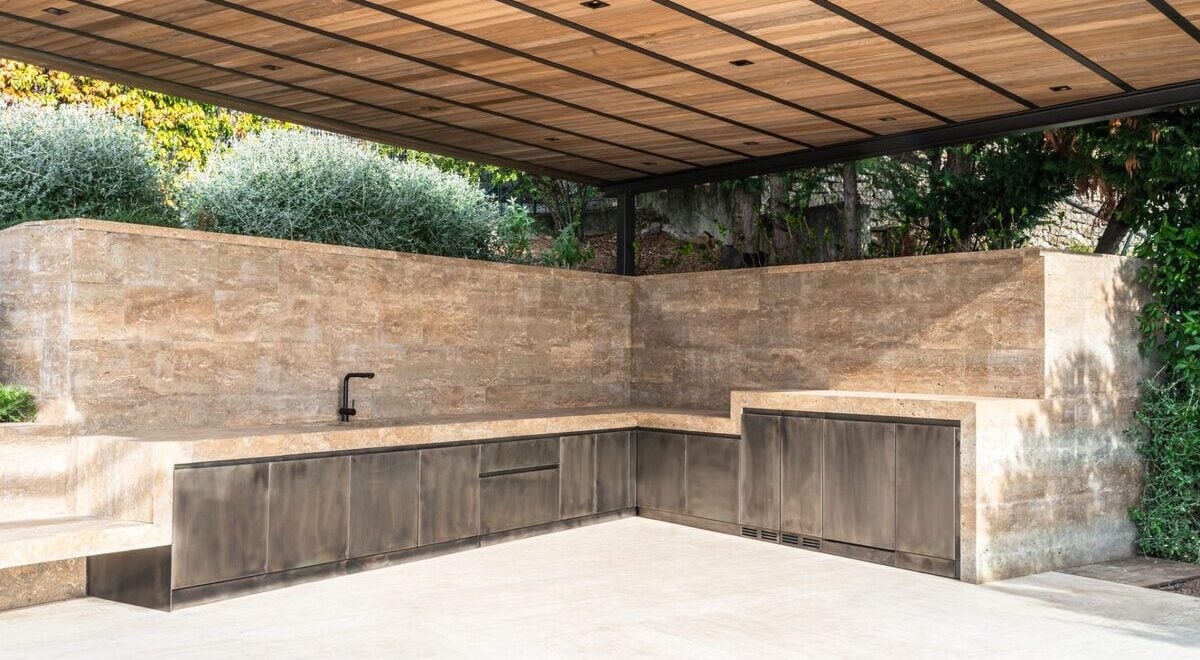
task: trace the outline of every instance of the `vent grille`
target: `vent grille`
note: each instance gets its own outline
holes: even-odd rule
[[[817,538],[809,537],[803,537],[801,541],[801,547],[817,550],[821,549],[821,539]]]
[[[800,546],[800,538],[798,535],[785,532],[781,534],[781,543],[788,545],[796,546]]]
[[[774,531],[766,530],[760,530],[760,538],[765,541],[774,542],[779,542],[778,533]]]
[[[752,538],[758,538],[758,530],[754,528],[748,527],[742,527],[741,534],[743,537]]]

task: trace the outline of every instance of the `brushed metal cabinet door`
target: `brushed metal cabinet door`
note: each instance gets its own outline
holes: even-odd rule
[[[820,419],[796,417],[783,417],[781,424],[781,530],[809,536],[822,537],[822,446],[824,430],[824,420]]]
[[[552,522],[558,519],[560,474],[558,469],[540,470],[480,478],[480,534],[487,534]]]
[[[780,494],[780,435],[779,431],[780,417],[768,415],[746,414],[742,416],[742,436],[740,444],[739,497],[739,524],[779,531],[781,501]]]
[[[346,456],[276,462],[270,463],[270,484],[268,492],[269,535],[268,548],[268,571],[273,572],[345,559],[348,553],[349,479],[350,458]]]
[[[267,517],[268,463],[213,467],[175,470],[172,557],[172,587],[179,588],[211,583],[265,573],[267,566]]]
[[[958,519],[956,472],[957,457],[956,446],[956,428],[943,426],[906,424],[897,424],[896,429],[896,504],[897,528],[896,549],[905,552],[946,559],[956,559]]]
[[[646,431],[638,431],[637,448],[636,487],[637,506],[682,514],[685,509],[685,436],[680,434]]]
[[[891,550],[895,548],[895,457],[895,425],[888,423],[827,420],[824,446],[823,537],[830,540]]]
[[[486,443],[481,446],[481,459],[480,472],[483,473],[555,465],[559,465],[559,440],[555,437]]]
[[[359,557],[415,547],[417,543],[419,516],[419,453],[415,451],[397,451],[353,456],[350,469],[350,542],[349,557]]]
[[[420,450],[420,508],[419,545],[427,545],[479,535],[479,492],[480,445]]]
[[[601,513],[625,509],[635,506],[634,495],[634,476],[635,450],[632,431],[619,431],[595,434],[595,455],[596,477],[595,489],[596,511]]]
[[[685,475],[687,515],[736,524],[738,518],[738,504],[739,500],[738,469],[740,449],[738,439],[695,435],[687,435],[686,440]]]
[[[565,519],[588,515],[596,512],[596,441],[594,435],[577,435],[560,437],[560,504],[559,517]]]

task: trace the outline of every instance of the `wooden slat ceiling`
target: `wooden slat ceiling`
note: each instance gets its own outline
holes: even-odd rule
[[[899,144],[889,138],[924,135],[983,122],[1197,83],[1200,77],[1200,0],[605,0],[598,8],[573,0],[7,0],[0,4],[0,55],[226,105],[371,139],[586,182],[619,187],[715,176],[745,163],[786,163],[797,154],[834,154],[850,145]]]

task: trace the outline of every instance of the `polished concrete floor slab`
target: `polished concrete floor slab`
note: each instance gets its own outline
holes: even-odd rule
[[[530,656],[821,657],[1200,658],[1200,599],[1054,572],[981,587],[815,553],[638,518],[632,518],[183,610],[168,614],[94,599],[82,599],[0,614],[0,656],[7,658],[68,657],[119,658]]]

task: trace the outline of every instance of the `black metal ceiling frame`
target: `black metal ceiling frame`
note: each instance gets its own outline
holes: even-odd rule
[[[665,175],[642,178],[602,186],[603,193],[611,195],[643,192],[826,165],[995,138],[1019,133],[1050,129],[1154,112],[1200,102],[1200,82],[1190,82],[1090,99],[916,131],[908,133],[868,139],[821,148],[793,152]]]

